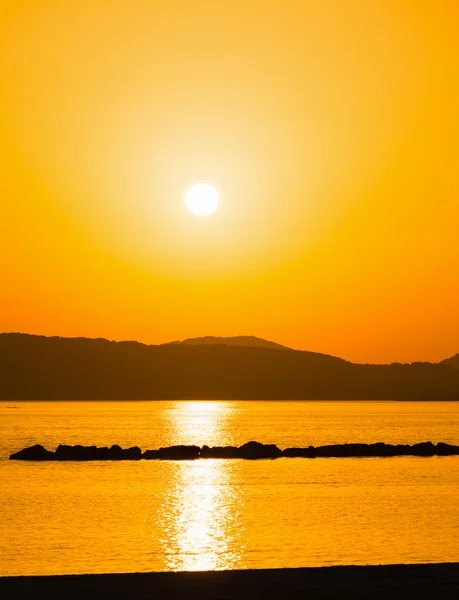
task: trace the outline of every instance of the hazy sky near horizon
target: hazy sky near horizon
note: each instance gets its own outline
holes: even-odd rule
[[[457,0],[192,0],[79,0],[3,1],[0,19],[0,125],[2,200],[0,227],[1,330],[57,335],[133,339],[153,343],[204,335],[257,335],[290,346],[367,362],[438,360],[459,352],[459,7]],[[208,181],[220,189],[221,205],[213,215],[202,219],[186,211],[184,192],[197,181]]]

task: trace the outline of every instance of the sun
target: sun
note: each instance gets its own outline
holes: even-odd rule
[[[198,183],[191,187],[186,194],[186,199],[185,197],[186,204],[189,210],[196,215],[203,216],[207,216],[215,211],[219,204],[219,194],[215,187],[207,183]]]

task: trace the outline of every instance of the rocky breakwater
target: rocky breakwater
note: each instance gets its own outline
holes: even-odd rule
[[[141,449],[137,446],[124,449],[117,445],[109,447],[59,445],[54,452],[48,450],[38,444],[24,449],[11,455],[9,460],[44,461],[65,461],[150,460],[190,460],[215,458],[222,459],[245,459],[249,460],[285,458],[350,458],[410,456],[428,457],[433,456],[446,456],[459,455],[459,446],[442,443],[434,444],[430,442],[426,442],[410,445],[395,445],[382,443],[368,444],[344,444],[299,448],[288,448],[282,451],[275,444],[263,444],[255,441],[251,441],[239,447],[231,446],[219,447],[178,445],[152,450],[146,450],[142,453]]]
[[[132,447],[127,449],[123,449],[118,445],[114,445],[110,447],[102,447],[77,445],[73,446],[69,445],[59,445],[54,452],[46,450],[43,446],[38,444],[31,446],[11,455],[10,460],[52,461],[93,461],[116,460],[140,460],[142,457],[142,450],[138,447]]]
[[[317,447],[311,446],[307,448],[288,448],[283,451],[282,456],[294,458],[294,457],[315,458],[343,458],[350,457],[355,458],[362,457],[379,457],[412,456],[426,457],[431,456],[438,456],[459,455],[459,446],[450,445],[441,442],[435,445],[429,441],[410,445],[401,444],[395,445],[382,443],[366,444],[353,444],[331,445],[321,446]]]
[[[9,460],[48,461],[95,461],[118,460],[193,460],[201,458],[227,458],[258,459],[277,458],[281,456],[282,452],[277,446],[251,441],[240,447],[229,446],[225,447],[191,446],[181,445],[167,447],[156,450],[146,450],[142,453],[139,447],[124,449],[117,445],[109,447],[59,445],[54,452],[48,450],[38,444],[24,449],[11,455]]]

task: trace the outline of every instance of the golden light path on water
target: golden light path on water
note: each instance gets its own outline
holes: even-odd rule
[[[235,462],[208,458],[200,461],[186,461],[176,464],[172,484],[166,492],[160,509],[159,522],[163,535],[160,542],[164,555],[165,568],[173,570],[199,571],[206,570],[233,569],[241,566],[242,556],[244,550],[242,531],[238,522],[239,518],[240,487],[234,477]],[[202,440],[219,439],[225,420],[223,406],[217,402],[187,402],[182,405],[182,409],[175,420],[177,439],[195,440],[196,444],[203,444]]]

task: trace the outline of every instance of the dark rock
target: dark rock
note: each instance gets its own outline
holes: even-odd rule
[[[82,461],[95,460],[94,455],[97,450],[96,446],[87,447],[79,445],[72,446],[68,445],[59,445],[55,452],[55,459],[63,461]]]
[[[397,444],[395,447],[395,456],[399,456],[408,455],[410,454],[411,448],[409,445]]]
[[[379,442],[379,443],[372,444],[368,447],[370,447],[370,456],[379,457],[390,457],[395,455],[395,446]]]
[[[123,450],[120,446],[115,444],[116,445],[112,445],[109,449],[109,460],[121,460],[122,458],[122,454]]]
[[[142,455],[141,449],[136,446],[122,451],[122,460],[140,460]]]
[[[437,444],[436,449],[436,453],[439,455],[445,456],[450,455],[459,455],[459,446],[456,446],[440,442],[440,443]]]
[[[371,450],[371,446],[367,444],[344,444],[340,445],[329,445],[316,448],[316,453],[317,457],[363,457],[374,456]]]
[[[59,445],[54,453],[47,450],[42,445],[36,445],[22,450],[9,456],[13,460],[33,460],[42,461],[46,460],[69,461],[122,460],[158,459],[169,460],[194,460],[200,458],[212,458],[229,459],[233,458],[254,459],[272,459],[280,457],[328,458],[359,457],[427,456],[441,455],[439,456],[459,455],[459,447],[439,442],[436,446],[430,442],[425,442],[412,445],[393,445],[380,442],[372,444],[342,444],[328,445],[317,447],[311,446],[303,448],[288,448],[282,451],[275,445],[271,444],[266,445],[255,441],[251,441],[238,448],[233,446],[219,447],[209,447],[205,445],[202,449],[197,446],[173,446],[156,450],[147,450],[142,454],[141,449],[137,446],[126,449],[122,449],[118,444],[109,447]]]
[[[387,457],[412,455],[417,456],[432,456],[437,453],[436,448],[431,442],[426,442],[412,445],[393,445],[380,442],[372,444],[341,444],[321,446],[315,448],[311,446],[308,448],[289,448],[283,451],[282,455],[286,457],[306,457],[310,458],[319,457],[327,458],[362,457]],[[442,446],[441,451],[446,453],[449,449]]]
[[[78,460],[77,454],[74,450],[73,446],[61,444],[55,449],[55,460]]]
[[[417,456],[433,456],[435,453],[435,447],[432,443],[432,442],[429,441],[427,442],[415,444],[411,446],[412,450],[412,453]]]
[[[10,455],[10,460],[20,460],[41,461],[45,461],[54,460],[54,453],[49,451],[45,449],[42,445],[36,444],[36,445],[23,449],[17,452]]]
[[[160,458],[158,450],[147,450],[142,454],[142,458],[148,460],[153,460],[158,459]]]
[[[256,459],[277,458],[281,456],[282,452],[276,445],[272,444],[268,444],[266,445],[255,441],[251,441],[238,448],[238,457],[246,459]]]
[[[90,461],[113,460],[139,460],[141,457],[141,451],[139,447],[134,447],[123,450],[120,446],[115,445],[110,448],[106,447],[86,446],[77,445],[73,446],[65,445],[61,445],[56,449],[55,456],[55,460],[66,461]]]
[[[66,461],[83,461],[106,460],[110,459],[110,450],[106,447],[87,446],[77,445],[73,446],[67,445],[59,445],[55,452],[55,460]]]
[[[94,452],[94,460],[98,460],[101,461],[106,460],[110,460],[110,449],[107,447],[97,447]]]
[[[226,458],[224,459],[233,458],[240,458],[240,452],[239,448],[233,446],[221,447],[209,447],[204,445],[201,450],[200,455],[201,458]]]
[[[192,460],[200,458],[200,447],[196,446],[190,446],[180,445],[178,446],[173,446],[159,449],[159,458],[169,460]]]
[[[282,452],[282,456],[289,457],[294,458],[292,457],[316,458],[315,446],[310,446],[307,448],[287,448]]]

